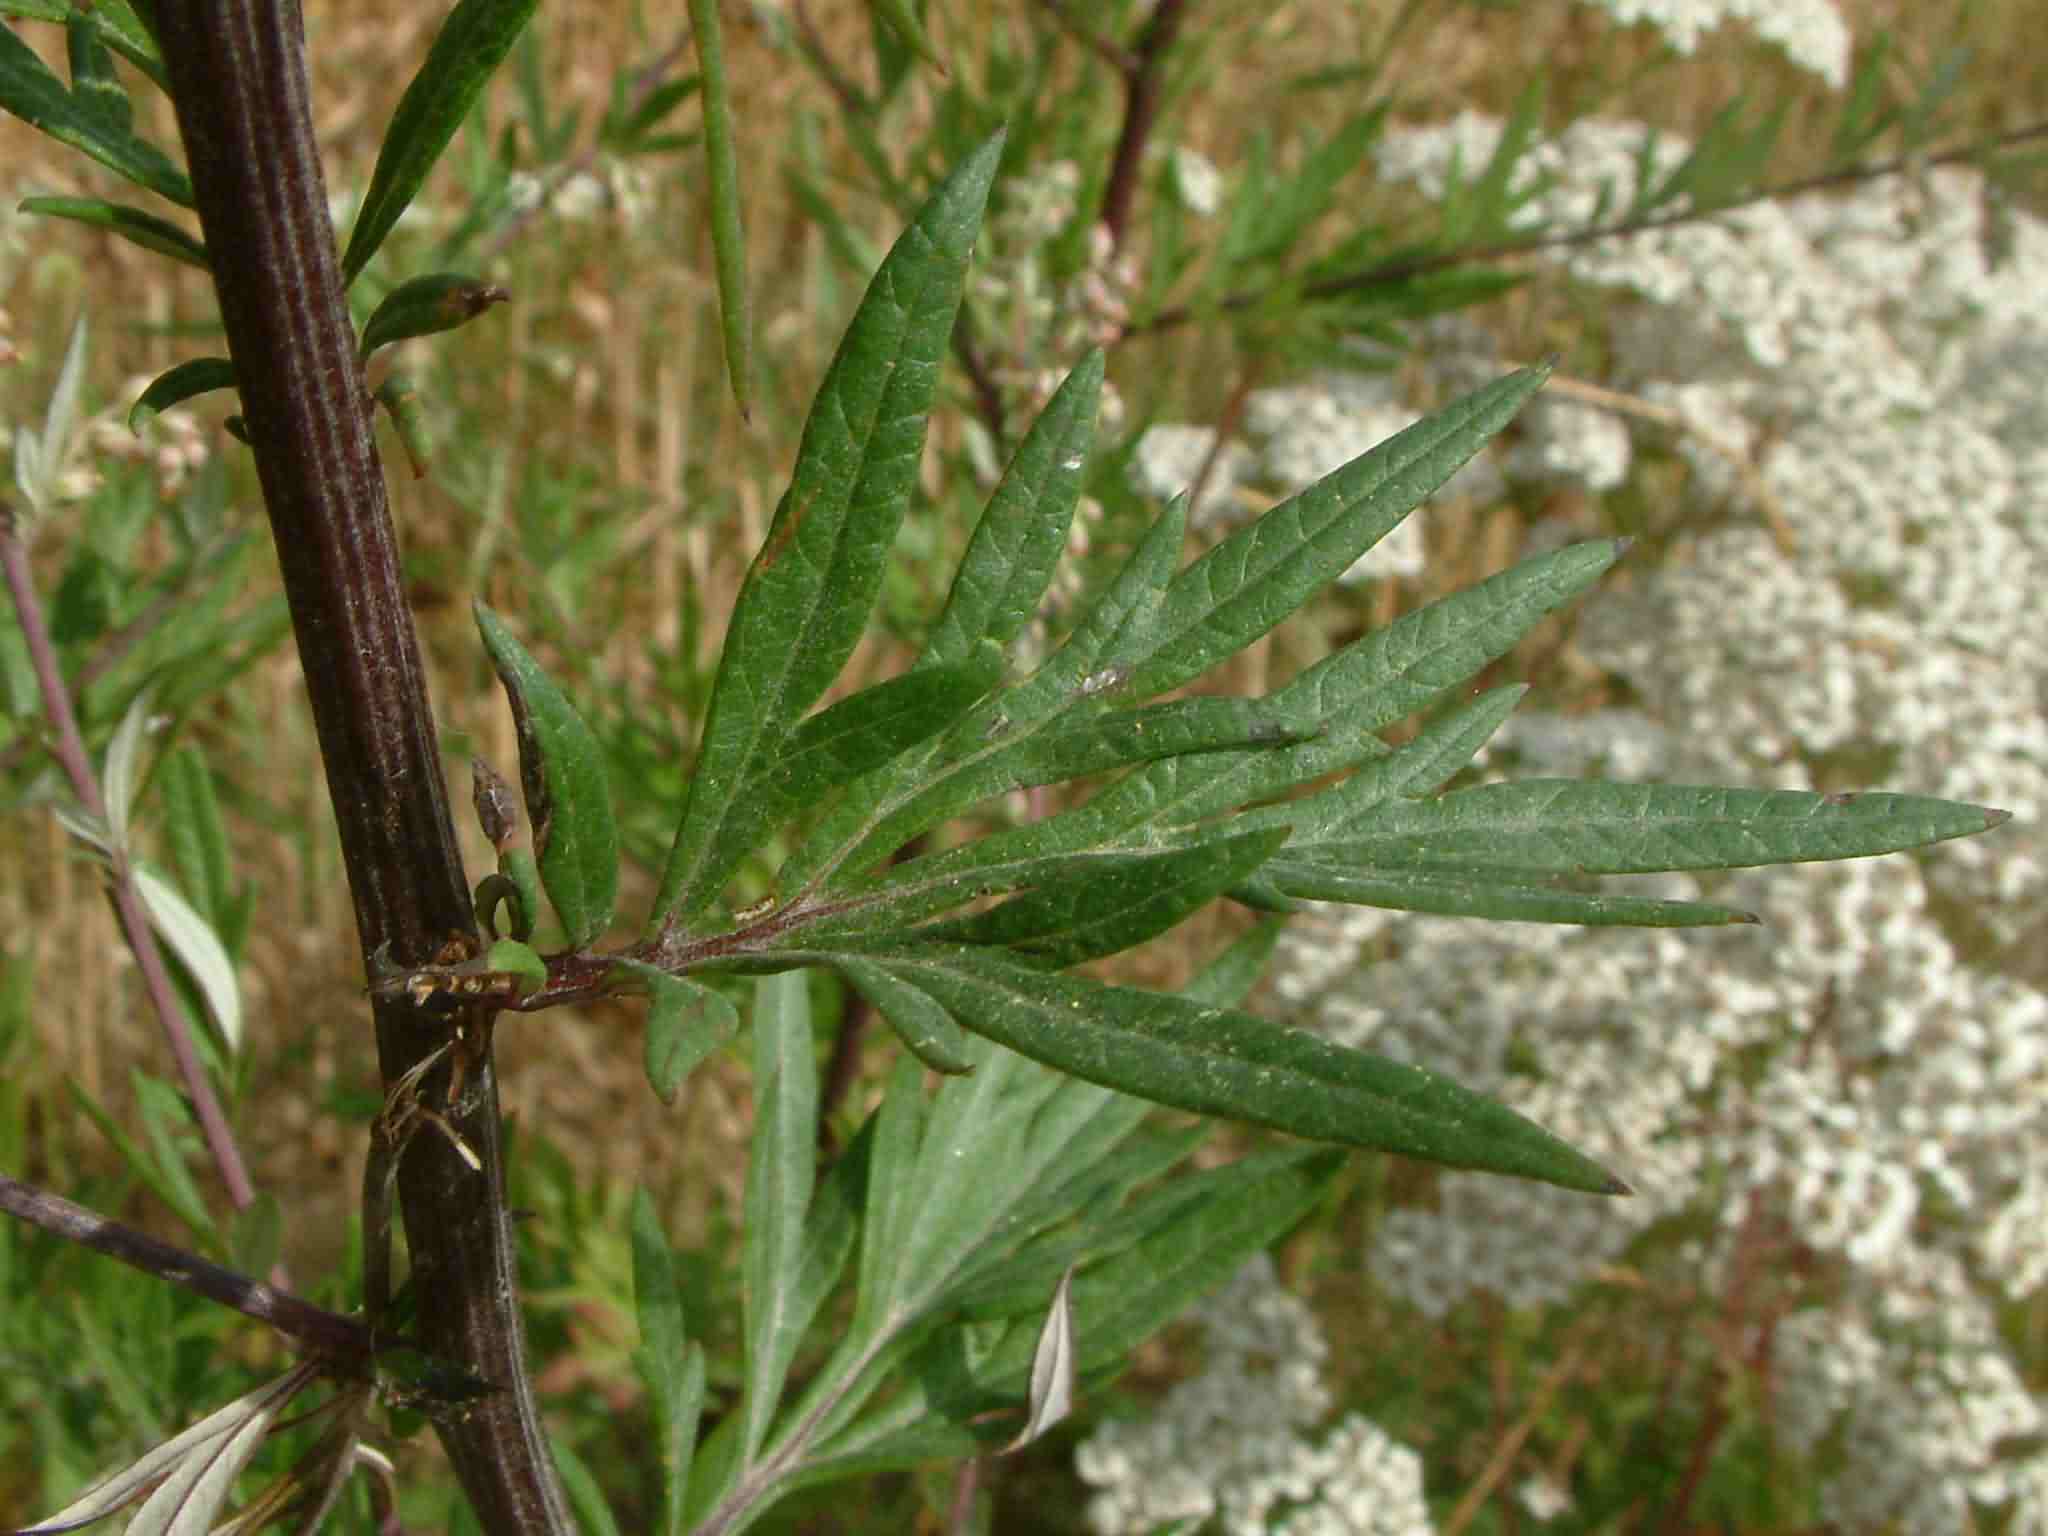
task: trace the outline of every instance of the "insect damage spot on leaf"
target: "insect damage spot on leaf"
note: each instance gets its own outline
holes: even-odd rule
[[[778,508],[777,514],[756,560],[756,568],[763,572],[773,569],[780,562],[797,533],[809,506],[810,498],[807,494],[801,502],[795,499],[796,493],[793,487]]]

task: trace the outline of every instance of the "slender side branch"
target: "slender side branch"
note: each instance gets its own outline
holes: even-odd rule
[[[369,1330],[356,1319],[336,1313],[110,1219],[87,1208],[0,1174],[0,1211],[270,1325],[309,1352],[354,1375],[368,1375],[375,1347]]]
[[[192,1100],[201,1131],[229,1199],[238,1210],[248,1207],[256,1196],[240,1150],[197,1052],[136,888],[128,850],[115,839],[108,847],[111,893],[124,938],[133,955],[182,1082]],[[107,809],[79,728],[33,582],[26,549],[17,532],[14,509],[0,501],[0,566],[28,649],[54,737],[53,750],[86,814],[104,822]]]
[[[1138,191],[1144,153],[1149,143],[1164,94],[1164,64],[1188,11],[1186,0],[1159,0],[1133,47],[1129,66],[1124,71],[1126,102],[1124,119],[1114,154],[1099,217],[1109,231],[1113,248],[1122,248]]]
[[[416,636],[406,599],[364,380],[347,311],[309,106],[302,19],[294,0],[156,0],[155,13],[227,336],[306,678],[362,945],[414,964],[428,959],[450,935],[475,937]],[[494,1533],[574,1530],[539,1421],[526,1367],[487,1023],[477,1020],[463,1052],[467,1089],[446,1114],[454,1135],[417,1138],[397,1174],[423,1348],[504,1389],[436,1426],[483,1528]],[[448,1040],[448,1029],[399,996],[373,1000],[381,1071],[388,1087]],[[445,1094],[448,1068],[438,1066],[421,1091]],[[471,1148],[484,1167],[475,1173],[456,1148]]]
[[[1600,225],[1545,233],[1486,246],[1453,249],[1402,257],[1302,285],[1300,295],[1309,301],[1327,299],[1464,266],[1503,262],[1516,257],[1584,245],[1703,221],[1758,204],[1943,166],[1974,163],[1993,152],[2048,138],[2048,122],[2039,122],[1999,135],[1987,143],[1966,144],[1935,153],[1910,153],[1875,162],[1859,162],[1760,189],[1705,208],[1688,208]],[[1208,306],[1178,305],[1125,327],[1115,339],[1118,344],[1138,336],[1177,329],[1211,312]],[[1264,303],[1271,295],[1264,291],[1227,294],[1214,307],[1224,312],[1238,312]]]

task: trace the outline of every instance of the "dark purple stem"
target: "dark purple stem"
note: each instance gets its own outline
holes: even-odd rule
[[[364,1324],[118,1223],[74,1203],[0,1174],[0,1210],[54,1235],[101,1253],[271,1326],[310,1353],[333,1362],[349,1374],[366,1374],[377,1344]]]
[[[1164,95],[1164,63],[1187,15],[1187,0],[1159,0],[1131,49],[1129,62],[1122,74],[1127,99],[1123,121],[1098,216],[1110,233],[1112,248],[1122,248],[1136,201],[1144,153],[1150,141]]]
[[[157,0],[154,11],[239,391],[308,689],[363,951],[414,964],[428,960],[451,935],[475,941],[475,927],[450,816],[443,769],[336,251],[311,116],[302,17],[293,0]],[[538,1416],[524,1351],[511,1225],[505,1210],[496,1087],[485,1020],[472,1017],[464,1052],[465,1092],[442,1112],[449,1134],[415,1137],[397,1175],[423,1348],[504,1389],[435,1425],[483,1529],[493,1533],[574,1531]],[[448,1041],[448,1026],[397,996],[373,1001],[380,1065],[387,1090]],[[423,1101],[443,1105],[450,1077],[444,1064],[418,1085]],[[458,1142],[482,1162],[476,1173],[457,1151]]]

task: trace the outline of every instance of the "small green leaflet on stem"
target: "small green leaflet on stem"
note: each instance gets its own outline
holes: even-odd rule
[[[619,842],[602,746],[581,717],[490,608],[478,601],[473,607],[479,630],[512,706],[518,736],[521,778],[542,883],[575,948],[588,946],[609,927],[615,906],[619,868]]]

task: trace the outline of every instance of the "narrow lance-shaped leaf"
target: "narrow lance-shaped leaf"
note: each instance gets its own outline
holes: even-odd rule
[[[1027,1400],[1026,1424],[1003,1449],[1003,1454],[1013,1454],[1038,1439],[1071,1414],[1075,1391],[1076,1357],[1075,1328],[1071,1295],[1073,1271],[1070,1267],[1055,1289],[1033,1356]]]
[[[680,1367],[687,1337],[681,1287],[675,1269],[672,1250],[645,1188],[635,1190],[630,1225],[635,1301],[641,1346],[652,1354],[659,1374],[669,1381]]]
[[[1342,719],[1377,729],[1425,709],[1508,653],[1543,618],[1588,590],[1628,548],[1626,540],[1602,539],[1580,543],[1533,558],[1462,591],[1453,593],[1374,631],[1303,671],[1275,695],[1289,707],[1319,719]]]
[[[727,370],[736,405],[743,419],[751,416],[753,359],[751,307],[747,279],[741,196],[735,148],[735,122],[725,70],[720,0],[690,0],[691,23],[700,62],[705,153],[715,274],[719,290],[721,326]]]
[[[1236,1010],[1207,1008],[1174,996],[1103,986],[1086,979],[1036,970],[986,951],[948,947],[886,957],[888,967],[931,994],[965,1025],[1017,1051],[1093,1082],[1180,1108],[1245,1120],[1306,1137],[1403,1154],[1452,1166],[1512,1174],[1594,1192],[1616,1192],[1622,1187],[1602,1168],[1520,1115],[1431,1072],[1336,1046],[1318,1036],[1281,1027]]]
[[[972,1065],[965,1033],[947,1011],[928,995],[874,963],[843,955],[834,955],[833,968],[881,1014],[911,1053],[928,1068],[950,1075],[968,1072]]]
[[[132,131],[133,108],[113,67],[112,55],[89,19],[83,12],[74,11],[66,23],[67,61],[71,78],[71,91],[81,110],[100,118],[110,133],[126,135]]]
[[[952,726],[999,681],[1002,669],[1001,654],[989,644],[955,663],[917,669],[847,697],[800,723],[770,767],[727,812],[712,859],[714,866],[732,866],[760,844],[771,827],[815,806],[834,790],[890,762],[904,752]]]
[[[1477,870],[1450,872],[1364,869],[1283,856],[1270,860],[1247,885],[1230,894],[1264,910],[1290,911],[1296,900],[1323,900],[1435,915],[1596,926],[1680,927],[1756,923],[1754,914],[1713,903],[1659,899],[1604,892],[1585,892],[1530,883],[1527,873]]]
[[[394,113],[353,227],[343,261],[344,281],[353,282],[400,219],[534,11],[539,0],[460,0],[445,22]]]
[[[206,357],[193,359],[174,366],[152,381],[130,409],[127,421],[133,431],[151,414],[159,413],[196,396],[221,389],[238,388],[234,365],[225,358]]]
[[[128,0],[97,0],[88,8],[80,8],[75,0],[0,0],[0,15],[65,25],[77,18],[93,28],[104,45],[133,64],[160,88],[169,91],[166,69],[153,37]]]
[[[1227,837],[1114,866],[1095,879],[1081,878],[1045,886],[976,915],[919,931],[909,937],[999,947],[1023,959],[1053,968],[1066,968],[1128,949],[1167,931],[1221,893],[1243,882],[1288,840],[1289,829],[1284,826]]]
[[[1386,803],[1339,841],[1318,846],[1320,862],[1348,860],[1370,868],[1425,871],[1474,869],[1603,874],[1728,868],[1880,854],[1982,832],[2009,818],[2004,812],[1925,797],[1882,793],[1834,794],[1539,779],[1475,787],[1428,801],[1401,800]]]
[[[1093,437],[1105,364],[1101,350],[1089,352],[1067,377],[1029,429],[975,527],[925,652],[926,665],[962,659],[982,640],[1007,646],[1031,621],[1044,598],[1066,545]]]
[[[1367,452],[1218,544],[1175,580],[1141,655],[1131,659],[1133,692],[1146,697],[1190,681],[1270,630],[1388,533],[1500,431],[1541,384],[1547,370],[1525,370],[1485,386]]]
[[[586,723],[490,608],[478,601],[473,607],[479,630],[512,706],[518,737],[522,785],[542,883],[574,947],[586,947],[608,928],[615,906],[620,854],[603,749]]]
[[[1118,1363],[1193,1302],[1225,1282],[1246,1260],[1297,1224],[1324,1195],[1343,1158],[1327,1151],[1291,1148],[1192,1176],[1196,1198],[1174,1200],[1168,1219],[1127,1249],[1077,1275],[1073,1293],[1078,1369],[1085,1374]],[[1001,1433],[1001,1422],[979,1417],[1023,1391],[1035,1339],[1028,1328],[1012,1328],[992,1353],[970,1357],[958,1330],[934,1338],[904,1372],[905,1388],[886,1404],[823,1440],[801,1475],[804,1482],[971,1454]]]
[[[124,1132],[119,1123],[74,1080],[66,1083],[74,1103],[99,1130],[120,1155],[125,1165],[201,1239],[209,1252],[225,1257],[227,1252],[211,1211],[195,1193],[187,1170],[182,1177],[166,1173],[155,1158]],[[135,1081],[145,1081],[137,1073]]]
[[[508,290],[462,273],[440,272],[415,277],[400,284],[384,297],[365,324],[358,354],[365,360],[380,347],[402,340],[447,331],[467,323],[494,305],[510,300]]]
[[[426,417],[417,383],[408,375],[393,370],[376,389],[373,397],[385,410],[396,432],[414,478],[423,480],[428,472],[431,459]]]
[[[237,979],[233,963],[210,923],[185,900],[172,884],[147,865],[137,864],[132,873],[150,925],[182,964],[194,982],[219,1033],[230,1051],[238,1051],[242,1040],[242,1020]]]
[[[938,378],[964,282],[966,261],[1001,153],[1000,136],[976,151],[941,185],[897,242],[867,291],[819,391],[805,430],[794,475],[734,604],[723,657],[713,685],[696,771],[653,914],[656,924],[692,918],[712,906],[738,857],[719,837],[732,804],[753,780],[767,773],[797,722],[836,677],[866,626],[893,542],[913,489]]]
[[[161,829],[182,884],[200,915],[210,924],[219,923],[234,900],[228,841],[212,778],[202,754],[189,744],[166,754],[158,773],[163,805]]]
[[[917,1219],[924,1194],[915,1177],[928,1109],[923,1070],[914,1055],[901,1056],[890,1075],[880,1105],[873,1117],[874,1130],[869,1151],[869,1177],[863,1213],[854,1315],[847,1331],[851,1340],[869,1339],[892,1298],[892,1279],[903,1251],[903,1237]],[[961,1050],[970,1067],[976,1054],[988,1050],[984,1043],[969,1039]]]
[[[198,1125],[188,1099],[168,1082],[131,1067],[130,1078],[135,1108],[143,1124],[146,1147],[164,1187],[176,1193],[176,1205],[179,1210],[208,1211],[189,1160],[191,1134]],[[224,1233],[210,1212],[206,1217],[209,1238],[224,1247]]]
[[[1272,705],[1330,725],[1327,733],[1287,748],[1167,758],[1123,778],[1083,806],[1041,823],[1001,831],[930,860],[934,870],[965,871],[1038,853],[1149,840],[1161,829],[1189,825],[1277,795],[1318,777],[1382,760],[1359,773],[1406,775],[1416,760],[1405,756],[1398,770],[1386,762],[1390,750],[1371,732],[1430,705],[1512,648],[1534,623],[1594,582],[1621,550],[1621,542],[1603,539],[1542,556],[1401,618],[1312,666],[1272,697]],[[1349,788],[1350,780],[1318,797],[1248,813],[1247,827],[1294,820],[1299,840],[1352,802],[1367,802],[1391,781],[1381,778]],[[1384,789],[1385,793],[1415,793],[1414,781]]]
[[[1182,494],[1172,498],[1060,648],[1020,692],[1017,709],[1031,714],[1076,692],[1092,694],[1125,687],[1129,682],[1129,663],[1160,614],[1184,548],[1188,498]]]
[[[24,199],[19,206],[22,212],[66,219],[106,229],[138,246],[206,271],[211,265],[202,242],[175,224],[134,207],[100,198],[39,196]]]
[[[16,483],[26,501],[40,515],[47,515],[59,500],[59,479],[67,466],[77,434],[78,406],[87,353],[88,325],[83,312],[75,323],[47,404],[40,433],[32,432],[25,423],[16,424],[14,438],[14,472]]]
[[[156,1446],[129,1465],[88,1488],[77,1500],[39,1523],[22,1529],[17,1536],[37,1536],[76,1529],[119,1511],[157,1485],[191,1467],[205,1468],[237,1444],[237,1436],[251,1424],[267,1427],[289,1400],[312,1379],[313,1367],[302,1365],[256,1388]],[[210,1520],[196,1529],[210,1529]]]
[[[97,99],[70,91],[11,28],[0,27],[0,107],[135,183],[189,209],[194,204],[190,180],[162,150],[136,135],[124,124],[106,114]]]
[[[912,0],[868,0],[872,13],[906,48],[942,73],[947,73],[944,62],[934,49],[925,32]]]
[[[1260,745],[1281,747],[1315,733],[1261,700],[1197,697],[1162,702],[1131,709],[1082,708],[1020,733],[1016,741],[1001,740],[884,813],[842,863],[847,880],[862,874],[919,833],[994,796],[1016,788],[1057,783],[1142,762],[1184,754],[1239,750]]]
[[[1325,839],[1341,835],[1345,829],[1373,817],[1386,800],[1431,794],[1464,768],[1504,722],[1527,690],[1525,685],[1512,685],[1489,692],[1433,721],[1406,744],[1367,763],[1331,787],[1305,797],[1242,813],[1231,822],[1234,829],[1286,824],[1293,828],[1290,852],[1306,852]]]
[[[645,1189],[635,1191],[631,1221],[635,1305],[641,1340],[634,1358],[650,1387],[654,1402],[663,1493],[662,1536],[681,1536],[690,1459],[704,1390],[702,1348],[688,1344],[681,1288],[670,1246]]]
[[[741,1459],[750,1463],[760,1449],[777,1408],[795,1348],[808,1321],[799,1303],[805,1224],[815,1179],[817,1079],[805,973],[798,971],[763,977],[756,985],[753,1011],[756,1109],[744,1210],[743,1278],[746,1350]]]
[[[108,835],[114,848],[126,852],[130,847],[135,794],[138,787],[153,716],[150,688],[145,687],[132,698],[108,745],[102,772],[102,791]]]
[[[856,693],[803,722],[793,733],[769,783],[782,802],[797,806],[891,760],[901,751],[956,723],[970,706],[986,695],[1002,676],[1001,654],[993,645],[984,645],[953,663],[919,669]]]
[[[1059,651],[1027,681],[1004,692],[935,746],[917,774],[875,776],[856,787],[819,823],[785,863],[781,878],[785,888],[798,888],[846,863],[856,873],[930,825],[1010,786],[1008,770],[988,765],[999,739],[1115,689],[1124,675],[1115,668],[1096,665],[1118,636],[1155,608],[1175,567],[1184,531],[1185,498],[1174,499]]]

